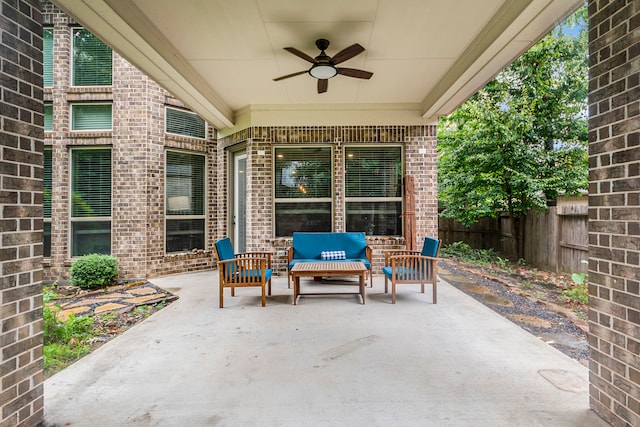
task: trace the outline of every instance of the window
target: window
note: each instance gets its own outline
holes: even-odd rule
[[[274,181],[274,191],[275,233],[276,237],[291,236],[294,231],[332,231],[332,152],[331,147],[282,147],[274,149],[275,160]]]
[[[53,108],[52,103],[48,102],[44,102],[44,130],[47,131],[52,131],[53,129]]]
[[[43,256],[47,258],[51,257],[51,211],[52,189],[52,148],[44,148],[44,162],[43,185],[43,215],[44,221],[43,252]]]
[[[82,28],[72,28],[73,40],[72,83],[73,86],[97,86],[112,85],[112,50],[99,39],[86,29]]]
[[[80,256],[93,253],[110,254],[111,242],[111,150],[107,148],[98,148],[94,149],[73,149],[71,153],[72,162],[71,171],[71,256]]]
[[[71,104],[71,130],[76,131],[85,131],[108,130],[112,130],[112,105],[110,104],[86,103],[88,104]]]
[[[167,151],[166,156],[166,253],[189,251],[193,249],[205,249],[205,156],[181,152]]]
[[[346,231],[362,231],[369,235],[388,235],[397,236],[402,235],[402,223],[401,219],[402,209],[402,148],[398,146],[346,146],[345,151],[345,193]]]
[[[198,138],[204,139],[206,135],[206,124],[204,120],[194,113],[187,111],[170,108],[166,108],[166,121],[165,132]]]
[[[48,28],[44,27],[43,30],[43,87],[53,87],[53,28]]]

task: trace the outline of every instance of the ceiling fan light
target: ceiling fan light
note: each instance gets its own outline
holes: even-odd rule
[[[334,66],[326,64],[316,64],[309,70],[309,74],[313,77],[319,79],[328,79],[334,77],[338,72]]]

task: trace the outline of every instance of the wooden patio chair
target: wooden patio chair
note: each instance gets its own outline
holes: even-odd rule
[[[391,281],[392,289],[392,303],[395,304],[396,300],[396,285],[401,284],[421,284],[421,293],[425,293],[425,283],[431,283],[433,295],[432,298],[433,303],[437,304],[437,267],[438,255],[441,244],[441,240],[426,237],[424,242],[422,251],[402,250],[388,250],[384,252],[385,257],[384,266],[382,270],[385,277],[385,293],[388,293],[388,282]]]
[[[235,296],[235,287],[256,287],[260,286],[262,291],[262,306],[266,306],[266,290],[271,296],[271,279],[272,275],[271,262],[271,254],[267,252],[247,252],[235,254],[229,238],[228,237],[219,240],[215,242],[214,247],[218,261],[217,262],[219,274],[219,306],[223,309],[223,296],[225,287],[231,288],[231,297]]]

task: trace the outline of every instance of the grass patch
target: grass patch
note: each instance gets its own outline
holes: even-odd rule
[[[71,316],[66,320],[62,321],[57,318],[55,311],[47,307],[43,307],[44,333],[44,346],[43,350],[44,366],[45,372],[54,373],[88,353],[91,349],[88,340],[95,335],[95,327],[93,322],[93,318],[88,317],[86,318]]]
[[[109,311],[92,316],[80,317],[70,315],[67,319],[63,320],[58,316],[59,306],[50,304],[59,296],[56,292],[56,283],[51,286],[43,288],[43,321],[44,335],[43,360],[45,377],[48,377],[63,369],[92,351],[100,345],[166,306],[168,302],[162,301],[152,305],[139,306],[129,312]]]

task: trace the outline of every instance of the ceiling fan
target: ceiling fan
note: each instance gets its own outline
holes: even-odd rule
[[[335,67],[339,64],[348,60],[361,53],[365,50],[362,46],[356,43],[340,51],[332,57],[328,56],[325,52],[331,42],[325,39],[319,39],[314,43],[320,51],[320,54],[314,58],[295,48],[291,47],[285,47],[284,49],[293,54],[313,64],[310,69],[301,71],[286,75],[273,79],[274,81],[278,81],[307,73],[318,80],[317,90],[319,94],[327,91],[329,79],[339,74],[349,77],[364,79],[370,79],[374,73],[353,68]]]

